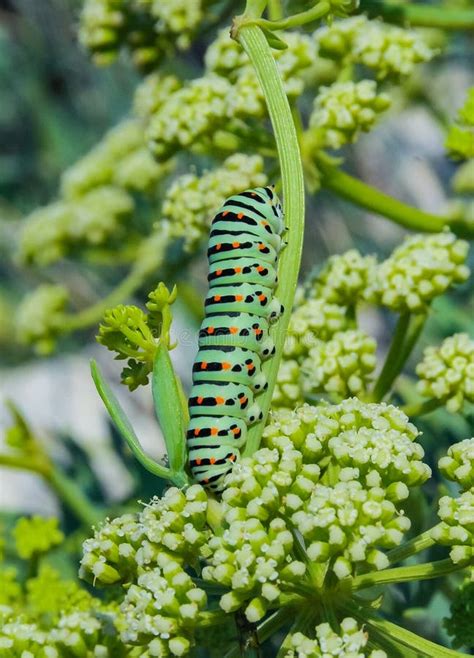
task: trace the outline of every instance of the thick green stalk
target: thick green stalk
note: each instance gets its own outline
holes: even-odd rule
[[[441,231],[446,227],[450,227],[454,232],[462,237],[472,237],[472,228],[462,222],[454,221],[451,217],[437,215],[420,210],[400,201],[348,174],[332,164],[328,163],[326,158],[317,157],[317,165],[321,173],[321,184],[325,188],[361,207],[383,216],[406,228],[417,231],[437,233]]]
[[[357,576],[351,580],[350,586],[353,591],[380,585],[437,578],[460,569],[464,567],[453,563],[451,559],[446,559],[433,562],[382,570]]]
[[[381,17],[386,21],[404,25],[408,24],[413,26],[442,28],[448,30],[474,30],[474,9],[451,8],[404,2],[387,2],[383,0],[361,0],[361,10],[368,12],[369,17]]]
[[[255,70],[264,94],[274,132],[279,158],[283,188],[283,195],[286,223],[288,229],[287,244],[281,255],[279,270],[279,282],[277,296],[284,307],[284,313],[271,333],[275,342],[276,350],[274,357],[265,364],[264,369],[268,383],[268,388],[259,400],[264,419],[250,429],[244,455],[251,455],[258,447],[269,409],[290,317],[296,288],[301,257],[304,229],[304,192],[303,173],[297,135],[291,111],[280,76],[269,46],[260,28],[254,25],[241,24],[237,37],[250,59]]]

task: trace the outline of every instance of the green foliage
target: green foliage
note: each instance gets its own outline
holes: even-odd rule
[[[446,141],[446,148],[453,159],[470,159],[474,158],[474,88],[471,88],[468,93],[466,101],[463,107],[458,111],[458,124],[455,124],[450,127]]]

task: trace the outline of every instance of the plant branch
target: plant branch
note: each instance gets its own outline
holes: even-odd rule
[[[432,532],[434,528],[431,528],[418,535],[410,540],[388,552],[387,557],[392,564],[397,563],[405,559],[431,547],[436,543],[432,536]]]
[[[284,19],[276,20],[257,19],[254,23],[269,30],[283,30],[301,26],[314,21],[318,20],[328,14],[331,8],[330,3],[325,0],[322,0],[309,10],[299,13]]]
[[[425,27],[435,27],[450,30],[474,30],[474,9],[452,9],[442,6],[433,6],[402,2],[387,2],[383,0],[361,0],[360,9],[368,13],[369,17],[382,17],[385,21],[398,24]]]
[[[276,354],[263,366],[269,386],[261,398],[260,404],[263,414],[263,419],[249,430],[244,455],[251,455],[258,447],[269,409],[290,317],[296,288],[301,257],[304,229],[304,189],[302,165],[296,131],[290,108],[277,67],[266,39],[261,30],[254,25],[242,24],[238,32],[237,37],[251,61],[263,91],[275,135],[281,170],[286,223],[288,228],[288,244],[281,254],[279,270],[279,282],[277,295],[284,308],[284,313],[271,333],[276,345]]]
[[[461,569],[465,567],[454,563],[449,559],[432,562],[383,570],[358,576],[352,579],[350,583],[351,590],[354,591],[379,585],[437,578]]]
[[[400,201],[348,174],[332,164],[328,163],[327,156],[317,155],[317,165],[321,174],[321,185],[329,190],[359,206],[383,216],[406,228],[417,231],[437,233],[441,231],[448,226],[452,231],[461,237],[473,237],[474,231],[467,223],[445,216],[437,215],[420,210]]]
[[[392,340],[384,365],[372,392],[371,399],[377,402],[381,401],[392,387],[393,383],[403,368],[413,349],[426,322],[427,314],[412,314],[408,312],[400,314]]]
[[[439,398],[431,398],[421,402],[410,404],[405,405],[401,407],[402,411],[409,417],[419,417],[431,413],[441,407],[445,404],[446,400],[445,398],[437,399]]]

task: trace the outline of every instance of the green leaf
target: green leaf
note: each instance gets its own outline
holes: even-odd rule
[[[117,429],[130,448],[138,461],[149,471],[155,475],[164,479],[172,479],[172,473],[169,469],[156,462],[148,456],[144,452],[129,420],[112,390],[102,375],[95,360],[91,360],[91,373],[97,390],[111,418]]]
[[[183,476],[185,482],[187,477],[184,471],[187,459],[185,435],[187,424],[187,408],[184,403],[185,399],[181,384],[175,374],[168,350],[164,343],[159,344],[155,357],[152,380],[152,390],[156,414],[162,429],[167,450],[170,467],[174,474]]]
[[[267,41],[271,48],[278,50],[284,50],[288,48],[288,44],[280,38],[272,31],[264,27],[260,27]]]

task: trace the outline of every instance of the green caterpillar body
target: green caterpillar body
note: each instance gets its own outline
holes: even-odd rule
[[[269,335],[269,325],[277,320],[283,309],[273,294],[277,281],[276,265],[282,244],[282,234],[285,228],[282,207],[272,187],[265,187],[246,191],[227,199],[213,220],[208,247],[209,271],[209,291],[205,301],[206,316],[200,328],[198,353],[193,366],[193,385],[189,400],[190,422],[187,433],[190,468],[194,479],[212,491],[221,491],[226,473],[230,472],[240,454],[239,450],[245,443],[248,426],[262,418],[262,412],[254,397],[268,386],[262,370],[262,360],[271,357],[276,349]]]

